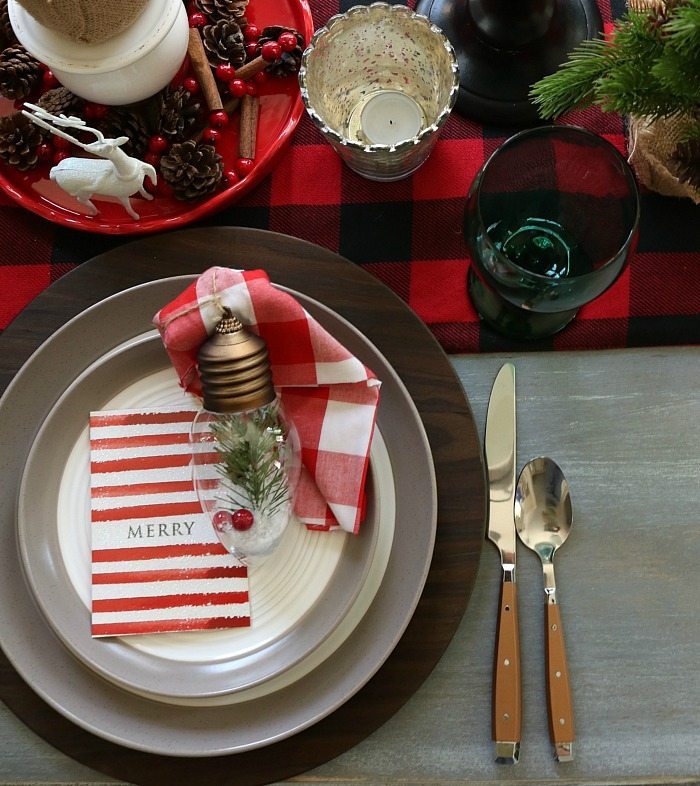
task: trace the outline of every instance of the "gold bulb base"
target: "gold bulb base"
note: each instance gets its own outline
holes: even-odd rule
[[[198,354],[198,365],[203,395],[203,408],[213,412],[240,412],[258,408],[273,401],[275,395],[266,343],[263,339],[247,330],[233,314],[227,310],[212,335],[201,347]]]

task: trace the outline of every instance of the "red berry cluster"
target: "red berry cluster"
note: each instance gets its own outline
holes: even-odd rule
[[[268,63],[272,63],[279,59],[282,53],[293,51],[298,45],[297,34],[290,31],[282,32],[276,41],[267,41],[261,46],[257,43],[262,31],[256,24],[248,23],[242,29],[248,62],[260,56]],[[229,63],[217,65],[214,72],[222,94],[241,99],[245,95],[258,95],[258,85],[268,81],[269,75],[263,70],[259,71],[247,80],[238,78],[234,66]],[[212,112],[208,119],[208,125],[202,133],[202,140],[215,146],[221,140],[221,131],[229,122],[229,118],[225,111]],[[231,185],[248,175],[254,167],[254,161],[249,158],[237,158],[232,169],[224,173],[226,184]],[[209,23],[207,17],[194,6],[189,11],[189,27],[202,27]],[[193,95],[200,93],[200,86],[194,76],[190,75],[183,80],[183,86]],[[149,145],[151,151],[160,155],[168,148],[156,151]],[[162,140],[155,138],[151,141],[160,146]]]
[[[250,509],[242,508],[231,512],[223,510],[218,511],[214,514],[213,519],[214,527],[221,532],[225,532],[234,529],[238,531],[247,531],[254,525],[254,515]]]

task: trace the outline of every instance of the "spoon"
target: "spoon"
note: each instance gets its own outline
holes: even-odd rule
[[[574,725],[566,655],[554,574],[553,557],[558,548],[566,541],[571,528],[573,515],[568,483],[560,467],[551,458],[539,457],[527,463],[520,474],[516,489],[514,507],[516,529],[523,544],[537,553],[542,563],[544,580],[545,612],[546,671],[550,734],[558,762],[573,760]]]

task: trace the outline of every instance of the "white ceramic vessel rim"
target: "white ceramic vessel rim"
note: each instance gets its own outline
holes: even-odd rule
[[[435,25],[425,16],[412,11],[406,6],[377,2],[366,6],[362,5],[354,6],[344,13],[335,15],[329,19],[326,25],[316,30],[308,46],[303,53],[299,74],[300,91],[304,105],[313,122],[326,136],[330,137],[339,144],[349,148],[367,152],[390,151],[403,151],[420,143],[424,137],[431,135],[444,125],[456,102],[459,86],[459,68],[455,52],[453,47],[441,29]],[[391,13],[404,14],[425,25],[435,34],[441,38],[444,47],[450,57],[453,81],[447,105],[438,116],[434,123],[421,130],[416,137],[393,145],[373,144],[365,144],[346,138],[328,126],[312,106],[309,97],[307,83],[307,66],[308,60],[320,38],[330,32],[335,25],[344,21],[349,17],[360,15],[369,15],[373,9],[384,9]]]
[[[181,11],[181,0],[150,0],[132,25],[119,34],[98,44],[82,44],[50,30],[39,23],[15,0],[8,0],[8,11],[11,23],[20,41],[34,57],[56,69],[72,73],[100,74],[110,72],[128,66],[144,57],[159,44],[172,27]]]

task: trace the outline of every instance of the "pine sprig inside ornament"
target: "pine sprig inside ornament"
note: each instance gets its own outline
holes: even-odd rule
[[[277,402],[251,412],[245,419],[238,414],[212,422],[210,429],[218,444],[216,448],[219,458],[216,468],[223,478],[222,488],[227,496],[221,499],[222,506],[233,512],[238,509],[251,507],[266,515],[272,515],[289,500],[289,490],[288,479],[280,460],[280,446],[283,442],[284,430],[279,419]]]

